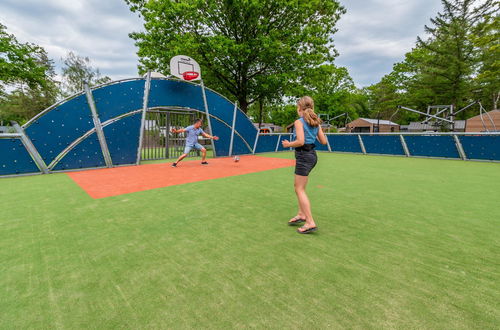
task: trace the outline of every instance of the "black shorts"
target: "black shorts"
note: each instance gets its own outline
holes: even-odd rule
[[[305,145],[302,147],[295,149],[295,156],[296,160],[295,173],[297,175],[304,176],[308,176],[311,171],[317,163],[317,155],[314,149],[314,145]]]

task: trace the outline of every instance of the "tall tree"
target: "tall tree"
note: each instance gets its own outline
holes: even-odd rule
[[[130,33],[139,48],[140,65],[139,70],[143,72],[149,69],[167,72],[169,60],[173,55],[184,54],[196,58],[204,70],[207,82],[221,91],[234,97],[245,112],[252,103],[264,99],[270,100],[281,97],[283,93],[281,87],[286,82],[295,80],[309,69],[333,60],[337,54],[333,46],[333,35],[336,31],[335,25],[340,17],[345,11],[336,0],[311,0],[307,1],[285,0],[176,0],[125,0],[130,6],[131,10],[140,14],[145,22],[145,31]]]
[[[63,82],[63,92],[66,97],[84,90],[84,83],[87,83],[91,86],[102,84],[111,81],[110,78],[101,74],[99,68],[94,67],[89,57],[83,57],[72,52],[69,52],[63,60],[62,74]]]
[[[47,63],[43,61],[44,52],[42,48],[36,45],[29,43],[20,43],[14,35],[7,33],[6,26],[0,23],[0,92],[4,90],[6,85],[15,84],[26,84],[31,87],[42,86],[45,84],[45,78],[48,70]]]
[[[434,93],[458,107],[469,101],[473,76],[476,71],[479,61],[478,52],[471,39],[472,34],[478,30],[485,18],[495,10],[494,0],[477,1],[473,0],[442,0],[443,10],[435,18],[431,19],[431,26],[425,26],[425,30],[429,37],[425,40],[418,36],[417,43],[418,47],[422,48],[429,52],[429,56],[420,58],[421,78],[425,80],[427,88],[432,89]]]

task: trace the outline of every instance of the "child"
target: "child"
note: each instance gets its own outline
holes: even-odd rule
[[[212,136],[204,132],[201,127],[203,123],[201,119],[196,119],[193,125],[187,127],[183,129],[174,129],[170,130],[174,133],[178,133],[187,132],[187,136],[186,141],[184,152],[172,165],[172,167],[177,167],[177,164],[185,158],[193,148],[202,152],[202,165],[208,165],[208,162],[206,162],[206,149],[202,145],[198,143],[198,136],[201,135],[207,138],[216,140],[220,139],[216,136]]]
[[[297,232],[301,234],[308,234],[317,230],[317,227],[313,218],[309,200],[305,190],[308,180],[308,175],[315,166],[317,162],[317,157],[314,143],[317,138],[322,145],[328,144],[326,138],[320,126],[321,120],[314,111],[314,102],[312,98],[308,96],[304,96],[297,102],[297,111],[300,118],[294,122],[295,139],[292,143],[285,139],[282,143],[284,148],[295,147],[295,153],[296,162],[295,173],[295,191],[297,196],[299,209],[297,215],[288,222],[289,226],[305,222],[305,225],[297,229]]]

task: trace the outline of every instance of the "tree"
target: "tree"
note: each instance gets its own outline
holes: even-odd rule
[[[477,50],[471,39],[473,32],[478,32],[486,16],[492,13],[494,6],[493,0],[487,0],[476,6],[477,1],[471,0],[442,0],[444,10],[431,20],[432,26],[425,26],[425,30],[429,36],[427,40],[417,37],[417,46],[428,51],[430,56],[422,57],[419,62],[421,77],[433,92],[457,107],[463,105],[471,99],[472,79],[480,60]]]
[[[177,1],[163,0],[125,0],[130,6],[131,10],[140,14],[145,22],[145,31],[130,33],[139,48],[140,67],[141,74],[149,69],[167,72],[169,60],[173,55],[184,54],[196,58],[203,68],[205,80],[221,92],[234,97],[245,113],[250,105],[260,100],[270,101],[281,97],[284,91],[281,87],[289,81],[295,81],[305,72],[326,62],[331,62],[337,54],[332,45],[336,22],[345,11],[336,0],[312,0],[306,1],[284,0],[207,0],[181,0]]]
[[[0,121],[7,122],[14,120],[22,124],[46,108],[55,103],[60,94],[59,84],[55,79],[55,73],[53,61],[49,59],[45,50],[39,48],[37,51],[37,66],[45,68],[45,73],[43,79],[40,84],[19,83],[15,89],[8,94],[4,93],[0,98]]]
[[[98,68],[94,68],[89,57],[82,57],[70,51],[63,60],[62,74],[63,82],[63,95],[68,96],[83,91],[85,82],[89,84],[89,86],[93,86],[105,83],[111,81],[110,77],[103,76]]]
[[[45,62],[41,58],[45,53],[41,47],[30,43],[20,43],[14,35],[8,34],[4,25],[0,23],[0,94],[4,93],[6,85],[19,84],[26,84],[32,87],[39,87],[45,85],[45,79],[48,68]]]
[[[474,33],[472,37],[472,41],[479,50],[481,63],[476,80],[476,85],[482,101],[487,108],[498,109],[500,97],[500,16],[496,15],[494,16],[488,16],[480,27]]]

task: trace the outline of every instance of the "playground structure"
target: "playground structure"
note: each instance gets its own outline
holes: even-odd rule
[[[173,78],[152,78],[150,72],[146,77],[119,80],[91,88],[86,85],[85,90],[46,109],[21,127],[16,123],[12,123],[16,133],[0,134],[0,176],[4,176],[47,173],[63,171],[139,164],[142,159],[144,135],[148,112],[161,111],[191,115],[196,113],[207,118],[208,130],[219,136],[220,140],[210,142],[215,157],[284,151],[291,150],[282,148],[281,140],[293,138],[291,133],[261,134],[236,104],[203,85],[203,80],[191,73],[188,79],[181,80]],[[346,152],[368,154],[447,158],[469,160],[500,161],[500,132],[459,134],[455,133],[411,134],[392,133],[366,134],[327,134],[328,146],[318,145],[316,150],[328,152]],[[163,158],[169,158],[167,145]],[[438,115],[428,114],[429,119]],[[200,80],[199,84],[188,80]],[[446,123],[451,119],[443,118]]]

